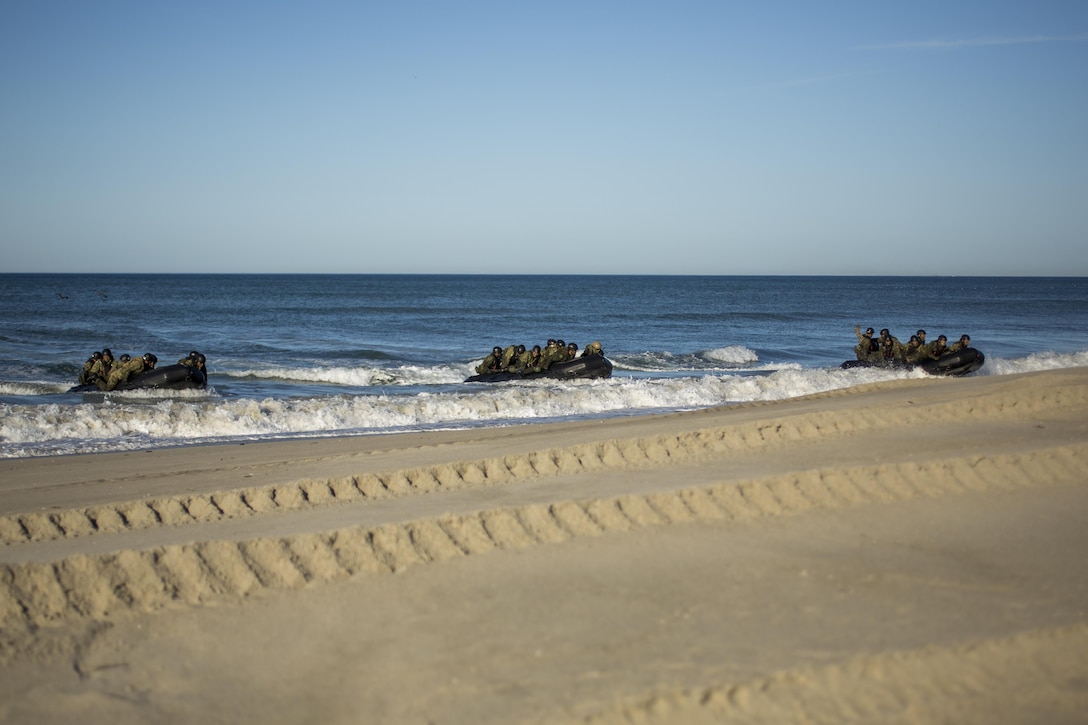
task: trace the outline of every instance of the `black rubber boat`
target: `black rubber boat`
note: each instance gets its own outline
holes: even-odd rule
[[[968,347],[957,351],[948,353],[935,360],[926,361],[918,366],[931,375],[960,376],[973,372],[981,368],[985,361],[985,357],[981,351]]]
[[[985,361],[985,356],[981,351],[969,347],[953,352],[949,352],[935,360],[929,360],[919,364],[912,364],[896,362],[885,364],[856,360],[848,360],[842,363],[841,367],[845,369],[859,367],[883,367],[908,369],[919,368],[932,375],[939,376],[962,376],[978,370],[982,367]]]
[[[168,389],[173,390],[198,389],[206,387],[206,379],[204,373],[194,367],[179,364],[159,367],[139,373],[128,381],[117,386],[116,391],[126,391],[140,389]],[[69,393],[98,393],[103,392],[94,384],[75,386],[69,389]]]
[[[474,375],[466,379],[465,382],[499,382],[519,380],[544,379],[555,379],[566,380],[610,377],[613,369],[612,363],[602,355],[589,355],[551,364],[548,369],[538,373],[497,372]]]

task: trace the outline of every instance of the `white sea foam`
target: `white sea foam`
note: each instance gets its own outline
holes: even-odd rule
[[[23,382],[4,382],[0,381],[0,396],[26,396],[59,394],[67,391],[71,386],[63,384],[51,382],[35,382],[31,381]]]
[[[695,409],[733,403],[783,399],[890,379],[925,377],[924,372],[873,368],[803,368],[793,365],[768,373],[741,372],[646,378],[620,374],[605,380],[563,382],[542,380],[456,387],[443,385],[451,378],[459,381],[467,373],[463,367],[450,366],[450,371],[438,367],[443,384],[433,392],[396,395],[392,386],[384,394],[252,399],[220,396],[214,391],[137,391],[104,395],[94,402],[28,405],[0,402],[0,457],[19,457],[183,445],[212,442],[325,436],[468,427]],[[1043,353],[1013,360],[989,359],[982,371],[989,375],[1088,365],[1088,351],[1068,354]],[[426,377],[428,368],[420,368],[420,377]]]
[[[987,357],[986,362],[979,372],[983,374],[994,375],[1000,375],[1072,367],[1088,366],[1088,351],[1061,354],[1047,351],[1032,354],[1024,358],[1006,359]]]
[[[763,376],[712,375],[682,378],[654,379],[613,378],[606,380],[565,382],[528,381],[455,391],[404,395],[344,395],[307,398],[226,399],[211,397],[193,399],[174,396],[156,401],[148,395],[106,396],[103,404],[0,405],[0,456],[12,457],[109,450],[121,450],[202,442],[365,433],[486,425],[503,425],[528,421],[573,419],[577,417],[623,415],[635,412],[691,409],[750,400],[771,400],[848,386],[870,379],[885,379],[903,374],[884,371],[786,370]]]
[[[760,361],[758,355],[752,350],[743,346],[727,346],[727,347],[710,350],[701,353],[701,356],[708,360],[726,363],[732,365],[746,365]]]
[[[356,387],[363,387],[389,385],[420,385],[458,383],[474,372],[473,365],[448,364],[433,366],[403,365],[394,367],[358,366],[271,367],[259,369],[248,369],[236,371],[217,371],[213,374],[234,378],[249,378],[295,382],[320,383]]]
[[[649,351],[637,354],[619,355],[611,358],[617,369],[641,372],[708,372],[741,369],[754,371],[780,369],[781,365],[767,365],[759,366],[759,356],[755,351],[743,346],[729,346],[693,353],[677,354],[665,351]]]

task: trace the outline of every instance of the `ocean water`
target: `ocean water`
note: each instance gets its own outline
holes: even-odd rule
[[[90,275],[0,274],[0,457],[21,457],[289,438],[460,428],[684,410],[748,401],[780,399],[887,379],[925,375],[921,372],[838,368],[853,355],[855,325],[889,328],[904,343],[919,326],[954,341],[965,331],[988,359],[979,376],[1088,364],[1088,278],[332,275]],[[543,344],[550,336],[583,345],[598,339],[616,368],[609,380],[472,384],[462,382],[494,345]],[[167,365],[197,349],[207,356],[211,383],[205,391],[68,394],[90,352],[105,347],[117,354],[153,352]]]

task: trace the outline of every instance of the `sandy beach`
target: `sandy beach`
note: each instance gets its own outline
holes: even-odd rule
[[[1085,722],[1088,705],[1088,367],[1003,376],[903,380],[772,403],[747,404],[676,414],[477,430],[214,446],[0,461],[0,718],[5,722],[387,722],[392,723]]]

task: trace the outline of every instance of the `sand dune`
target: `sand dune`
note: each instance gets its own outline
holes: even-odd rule
[[[212,719],[459,722],[972,721],[1075,721],[1088,707],[1088,526],[1088,369],[1011,376],[897,381],[785,401],[616,420],[508,428],[5,461],[0,489],[0,713],[11,719],[125,721]]]

